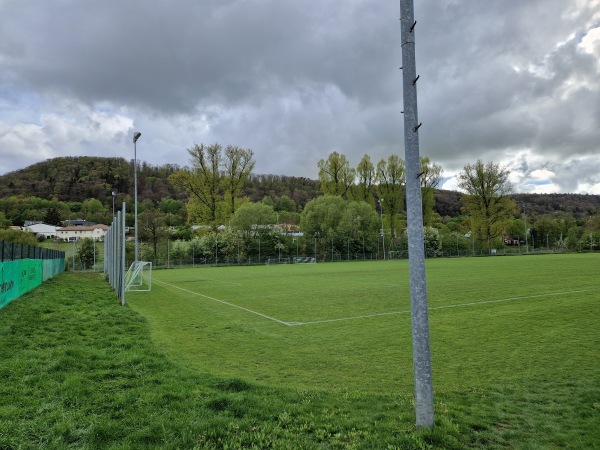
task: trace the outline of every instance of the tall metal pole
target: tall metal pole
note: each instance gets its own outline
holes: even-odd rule
[[[383,253],[383,259],[386,260],[385,241],[384,227],[382,203],[385,201],[382,197],[381,199],[379,199],[380,210],[381,226],[382,245]]]
[[[526,213],[524,210],[524,215],[525,233],[526,251],[527,254],[529,251],[528,241],[528,237],[527,218]]]
[[[134,150],[134,216],[135,250],[135,254],[134,258],[136,265],[138,261],[138,202],[137,197],[138,197],[137,168],[137,141],[142,134],[138,132],[134,132],[133,136]]]
[[[121,247],[120,255],[122,260],[119,263],[119,267],[120,267],[118,276],[121,281],[120,284],[120,292],[121,304],[123,307],[126,303],[125,292],[126,285],[125,287],[125,277],[126,253],[125,248],[126,250],[125,227],[126,205],[124,201],[122,204],[121,216],[120,231],[118,234],[118,237],[120,241],[117,245]]]
[[[414,374],[415,384],[416,416],[416,425],[422,427],[434,427],[434,408],[429,329],[426,280],[421,188],[421,181],[418,130],[421,125],[418,121],[417,98],[417,81],[415,55],[415,28],[413,0],[400,0],[404,111],[404,133],[405,149],[409,263]]]

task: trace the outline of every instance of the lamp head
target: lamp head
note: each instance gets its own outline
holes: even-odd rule
[[[138,140],[141,135],[141,133],[139,132],[134,132],[133,137],[133,141],[134,143]]]

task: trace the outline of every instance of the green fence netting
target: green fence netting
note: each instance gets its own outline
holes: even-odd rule
[[[42,282],[64,270],[64,258],[60,259],[43,260],[39,259],[24,259],[13,261],[8,261],[0,262],[0,309],[7,305],[8,303],[41,284]]]

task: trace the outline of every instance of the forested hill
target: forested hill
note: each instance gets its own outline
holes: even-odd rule
[[[120,194],[128,194],[133,192],[133,160],[128,161],[123,158],[83,157],[59,157],[35,164],[23,169],[0,176],[0,198],[16,195],[33,196],[49,200],[53,198],[66,202],[72,201],[79,202],[92,198],[98,199],[104,204],[111,204],[113,191]],[[166,177],[179,169],[177,165],[153,166],[139,162],[138,179],[139,194],[141,198],[150,198],[157,201],[164,197],[181,198],[181,194],[171,187]]]
[[[49,200],[55,198],[64,202],[81,202],[91,198],[99,199],[105,205],[111,205],[113,190],[120,198],[133,195],[133,160],[128,161],[123,158],[87,157],[59,157],[35,164],[23,169],[0,176],[0,198],[14,196],[37,197]],[[244,188],[244,194],[256,203],[269,196],[273,201],[285,194],[301,207],[319,194],[319,182],[305,178],[274,175],[252,175],[248,180]],[[167,197],[179,200],[187,200],[186,194],[172,186],[168,180],[168,176],[180,169],[177,165],[152,166],[144,162],[138,162],[138,193],[140,201],[150,199],[156,203]]]
[[[530,215],[551,215],[566,214],[577,218],[592,215],[600,211],[600,195],[570,194],[515,194],[512,196],[522,212],[526,212]],[[435,195],[436,201],[434,209],[443,217],[447,216],[454,217],[461,214],[461,203],[460,198],[462,194],[455,191],[441,190],[437,190]]]
[[[133,195],[133,160],[128,161],[123,158],[85,157],[61,157],[44,161],[20,170],[0,176],[0,199],[15,195],[32,196],[50,200],[54,198],[66,202],[82,202],[87,199],[96,198],[106,205],[111,204],[113,191],[120,195]],[[252,174],[244,186],[244,194],[254,202],[269,198],[274,202],[280,197],[286,195],[301,209],[310,200],[321,194],[318,181],[306,178],[277,175],[260,175]],[[582,217],[594,214],[600,209],[600,195],[568,194],[517,194],[513,197],[520,207],[529,213],[538,215],[564,213],[577,217]],[[187,200],[185,193],[174,188],[168,181],[168,176],[180,169],[178,165],[153,166],[141,161],[138,172],[138,192],[140,200],[150,199],[157,203],[168,197],[180,200]],[[460,193],[455,191],[437,190],[435,209],[441,216],[455,217],[461,214]]]

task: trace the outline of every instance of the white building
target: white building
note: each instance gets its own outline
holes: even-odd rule
[[[78,241],[87,238],[91,238],[96,241],[103,240],[106,233],[109,229],[108,225],[101,224],[86,226],[70,226],[57,229],[57,237],[65,241]]]
[[[37,223],[39,224],[35,224],[29,225],[24,227],[24,230],[33,233],[37,236],[43,236],[47,239],[54,238],[57,236],[57,227],[41,223]]]

